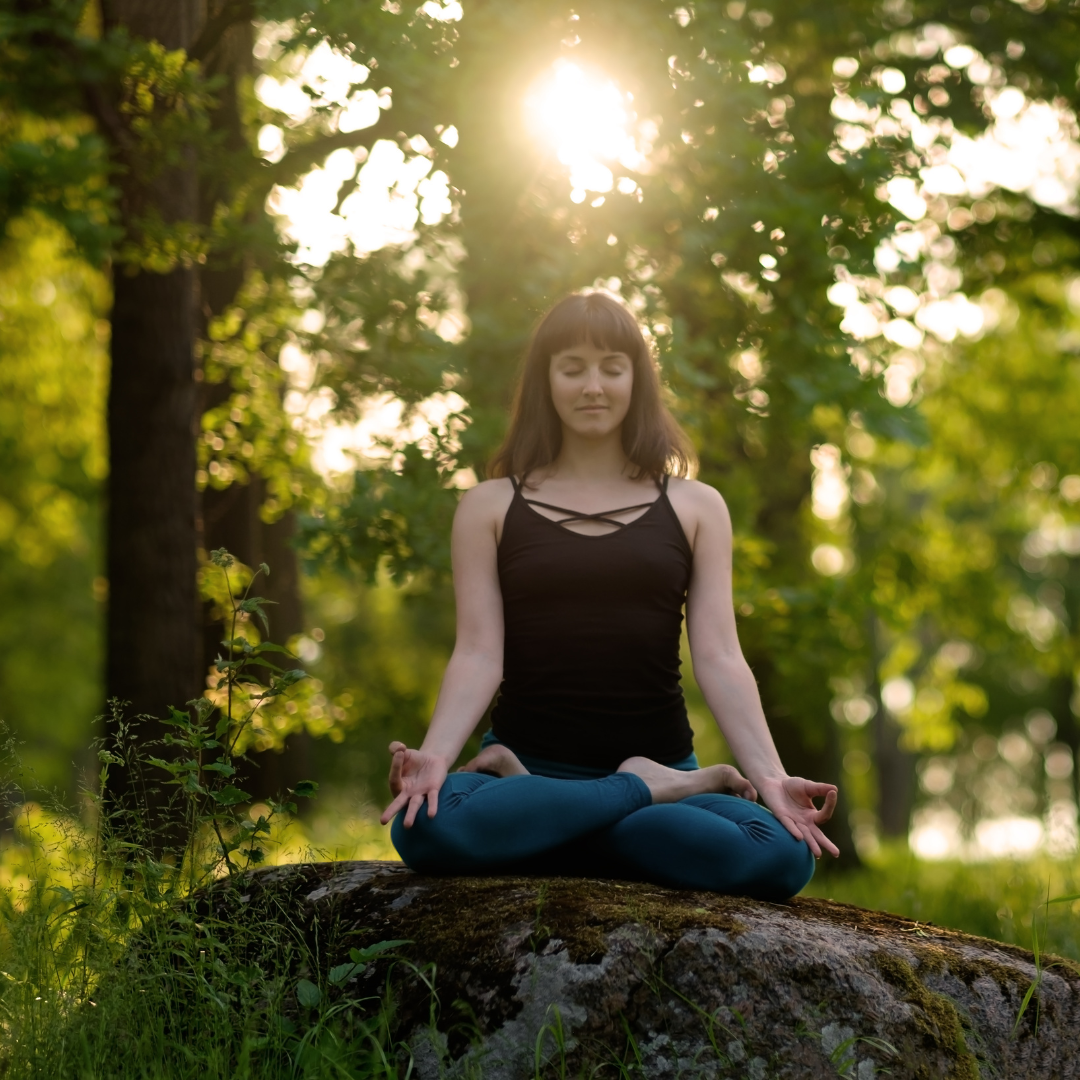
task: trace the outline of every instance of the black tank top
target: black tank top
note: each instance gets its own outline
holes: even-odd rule
[[[666,476],[657,498],[640,517],[624,524],[610,517],[634,508],[589,515],[549,506],[568,516],[557,522],[534,510],[516,481],[497,553],[505,621],[503,679],[492,717],[494,735],[513,749],[553,761],[612,769],[629,756],[640,755],[662,762],[677,762],[692,753],[692,736],[680,683],[681,627],[693,552],[668,497]],[[565,528],[566,521],[599,520],[617,526],[613,532],[587,536]]]

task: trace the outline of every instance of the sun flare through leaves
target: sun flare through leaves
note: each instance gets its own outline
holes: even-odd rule
[[[579,203],[585,201],[588,192],[603,194],[612,190],[616,182],[611,166],[617,163],[628,169],[635,169],[642,159],[633,130],[636,118],[632,108],[632,96],[601,72],[560,59],[534,86],[524,102],[528,121],[539,142],[550,149],[561,163],[568,167],[572,201]]]

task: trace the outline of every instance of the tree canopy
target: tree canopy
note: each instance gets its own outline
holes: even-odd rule
[[[0,205],[7,222],[42,213],[61,225],[90,262],[113,270],[113,487],[132,495],[110,522],[112,626],[155,593],[174,598],[140,625],[147,641],[193,606],[198,513],[194,500],[169,529],[185,559],[144,538],[139,572],[121,536],[156,505],[147,492],[204,489],[203,504],[246,485],[266,522],[300,508],[307,558],[414,584],[446,574],[446,528],[465,469],[478,476],[501,436],[518,359],[537,315],[568,289],[602,286],[624,297],[647,327],[675,408],[701,455],[701,477],[725,493],[737,529],[740,630],[784,757],[800,770],[837,780],[846,761],[856,803],[875,801],[886,830],[906,831],[916,751],[944,753],[977,722],[998,733],[1019,713],[1048,708],[1073,754],[1080,747],[1075,719],[1077,448],[1070,418],[1075,395],[1077,22],[1075,2],[997,0],[960,11],[938,3],[609,3],[344,4],[270,0],[214,3],[203,21],[183,4],[152,17],[136,0],[42,0],[4,7]],[[438,396],[454,415],[435,431],[398,443],[387,463],[365,461],[345,489],[317,479],[295,409],[354,419],[383,394],[416,409]],[[599,85],[621,117],[619,144],[582,154],[540,129],[529,107],[559,79]],[[157,329],[177,327],[170,447],[150,469],[117,477],[126,435],[161,390],[148,374]],[[984,165],[1023,126],[1041,126],[1051,158],[1018,173]],[[285,214],[297,196],[324,201],[321,252]],[[372,239],[370,195],[380,184],[398,213],[390,243]],[[182,674],[162,685],[200,691],[194,615]],[[111,672],[125,671],[124,635],[110,639]],[[149,708],[167,705],[143,684],[134,695]]]

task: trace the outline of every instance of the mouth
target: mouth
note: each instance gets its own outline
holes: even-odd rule
[[[597,413],[607,411],[608,407],[603,405],[591,405],[579,407],[577,411],[581,411],[587,413]]]

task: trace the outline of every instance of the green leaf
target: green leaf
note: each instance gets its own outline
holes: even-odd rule
[[[1080,900],[1080,893],[1076,893],[1055,898],[1048,900],[1047,903],[1051,904],[1072,902]]]
[[[167,761],[158,757],[149,756],[145,759],[150,764],[175,774],[181,771],[186,771],[185,766],[177,763]]]
[[[267,641],[263,641],[255,649],[256,654],[263,652],[272,652],[281,653],[291,657],[295,658],[295,654],[291,653],[288,649],[280,645]]]
[[[404,939],[379,942],[361,949],[352,948],[349,954],[352,961],[357,964],[365,964],[380,954],[403,945],[413,944],[411,940]]]
[[[297,982],[296,994],[300,1005],[306,1008],[314,1008],[318,1006],[321,1000],[321,991],[315,984],[306,979],[302,979]]]
[[[236,770],[232,765],[220,761],[206,764],[202,767],[206,771],[210,771],[218,773],[224,776],[231,776],[235,774]]]
[[[269,633],[269,622],[268,617],[264,609],[264,605],[277,602],[260,597],[247,597],[238,606],[239,610],[246,613],[252,613],[257,615],[262,623],[265,631]]]
[[[315,796],[319,785],[313,781],[305,780],[297,783],[296,787],[290,790],[298,797],[310,798]]]
[[[218,791],[213,791],[210,793],[213,800],[223,806],[233,806],[250,800],[251,796],[247,793],[235,787],[230,785]]]
[[[332,967],[329,972],[328,980],[331,985],[338,985],[363,970],[364,965],[350,962]]]

